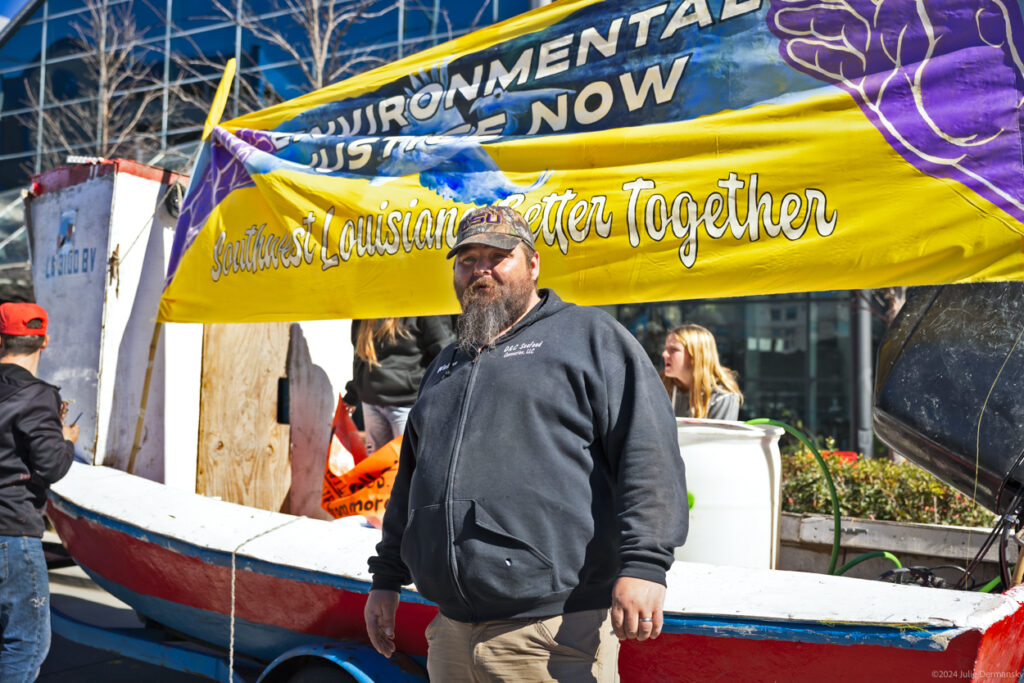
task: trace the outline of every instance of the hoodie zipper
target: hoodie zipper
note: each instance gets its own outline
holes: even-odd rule
[[[454,509],[453,491],[454,477],[461,449],[461,444],[468,415],[468,406],[474,385],[479,361],[483,352],[478,352],[471,362],[470,373],[461,407],[456,436],[447,476],[445,494],[446,515],[448,540],[449,564],[453,581],[459,597],[463,602],[470,613],[472,622],[476,620],[474,611],[459,578],[459,571],[455,548]]]

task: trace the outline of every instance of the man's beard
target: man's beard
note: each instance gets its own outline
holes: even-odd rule
[[[492,278],[481,278],[467,287],[460,298],[462,313],[457,320],[457,332],[458,346],[472,354],[482,347],[491,347],[499,334],[508,328],[525,312],[534,289],[533,280],[526,278],[503,285],[498,285]],[[478,286],[484,283],[488,284],[490,289],[481,290]]]

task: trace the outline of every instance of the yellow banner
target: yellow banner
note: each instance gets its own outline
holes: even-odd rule
[[[831,3],[735,0],[665,3],[564,1],[216,129],[201,159],[179,223],[160,319],[175,321],[260,321],[417,315],[457,311],[446,258],[460,216],[478,204],[504,203],[521,211],[537,236],[542,284],[577,303],[596,304],[1023,278],[1024,177],[1019,130],[1021,76],[1014,58],[1021,8],[951,0],[909,3],[903,12],[874,12],[872,3],[844,3],[841,13]],[[978,73],[973,87],[957,76],[968,62]]]

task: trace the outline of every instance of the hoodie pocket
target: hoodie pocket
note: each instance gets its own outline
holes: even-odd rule
[[[439,604],[450,604],[458,600],[448,560],[449,550],[443,505],[431,505],[412,510],[400,546],[401,559],[409,570],[420,596]]]
[[[556,589],[556,574],[553,563],[546,555],[527,541],[510,533],[488,514],[477,501],[459,501],[470,504],[471,509],[461,533],[456,541],[460,577],[469,595],[481,601],[531,601],[551,595]]]

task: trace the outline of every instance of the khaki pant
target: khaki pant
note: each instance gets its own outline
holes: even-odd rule
[[[428,674],[432,683],[473,683],[512,682],[516,683],[567,682],[615,683],[619,681],[617,666],[619,643],[612,630],[609,609],[599,609],[545,618],[493,621],[474,624],[455,621],[438,614],[425,630],[428,643]]]

